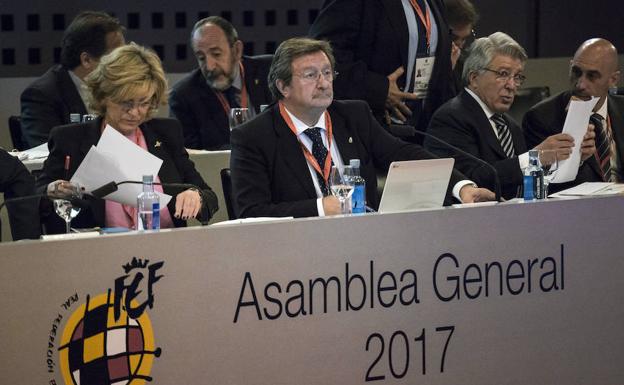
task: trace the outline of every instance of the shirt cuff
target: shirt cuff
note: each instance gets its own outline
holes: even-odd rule
[[[459,201],[463,203],[460,198],[460,193],[459,195],[461,188],[462,188],[467,185],[471,185],[475,187],[477,187],[477,186],[473,181],[467,180],[461,180],[455,184],[452,191],[453,197],[454,197]]]
[[[528,152],[526,152],[519,155],[518,158],[520,170],[523,171],[529,166],[529,159]]]
[[[318,198],[316,202],[317,206],[318,216],[320,217],[324,217],[325,215],[323,207],[323,201],[322,203],[323,198]]]

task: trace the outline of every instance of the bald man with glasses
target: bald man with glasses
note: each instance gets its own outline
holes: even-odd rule
[[[509,36],[501,32],[497,32],[489,36],[478,39],[474,42],[463,69],[462,79],[465,87],[459,94],[444,105],[434,114],[428,129],[429,133],[489,163],[496,169],[501,187],[502,196],[506,199],[515,198],[523,181],[523,171],[528,165],[528,149],[522,132],[519,126],[507,113],[513,102],[517,89],[525,82],[524,67],[527,57],[525,50]],[[432,152],[443,157],[451,156],[456,159],[455,167],[478,185],[494,189],[496,177],[490,169],[483,167],[477,162],[448,148],[433,140],[427,139],[424,146]],[[555,150],[560,160],[570,157],[574,143],[573,138],[566,134],[559,133],[547,137],[533,148],[540,150]],[[587,159],[595,149],[593,139],[593,131],[586,135],[582,147],[582,159]]]

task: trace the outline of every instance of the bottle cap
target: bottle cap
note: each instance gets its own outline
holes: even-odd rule
[[[143,175],[142,179],[143,183],[153,183],[153,176],[151,175]]]
[[[354,168],[359,168],[360,166],[360,160],[358,159],[351,159],[350,162],[350,166]]]

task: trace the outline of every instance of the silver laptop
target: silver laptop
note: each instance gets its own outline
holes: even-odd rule
[[[442,159],[435,159],[393,162],[390,166],[387,176],[378,211],[382,213],[411,211],[417,209],[442,207],[453,167],[454,163],[454,158],[444,158]]]

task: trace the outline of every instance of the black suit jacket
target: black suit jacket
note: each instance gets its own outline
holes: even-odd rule
[[[176,118],[181,122],[184,132],[185,144],[187,148],[212,150],[229,149],[230,133],[228,118],[214,91],[209,87],[200,69],[196,69],[177,83],[171,91],[169,99],[170,111],[170,116]],[[270,103],[272,99],[267,83],[267,77],[273,55],[260,55],[262,56],[250,57],[244,56],[242,60],[245,73],[245,84],[251,103],[259,114],[260,105]]]
[[[523,129],[527,144],[533,147],[540,143],[549,136],[562,132],[567,113],[566,109],[571,97],[571,92],[563,92],[542,101],[534,106],[523,117]],[[618,169],[624,172],[624,96],[610,96],[608,98],[608,114],[610,118],[612,131],[616,145],[619,162]],[[549,191],[556,192],[586,182],[597,182],[602,181],[602,174],[596,157],[589,157],[579,168],[575,181],[559,184],[553,184]]]
[[[41,229],[39,217],[39,198],[34,198],[21,201],[6,201],[13,198],[17,198],[35,194],[35,180],[22,163],[15,157],[0,148],[0,189],[4,194],[4,199],[8,213],[13,240],[28,239],[38,239],[41,234]]]
[[[317,197],[305,157],[297,139],[280,115],[279,108],[276,104],[246,124],[232,131],[232,149],[230,163],[234,203],[237,217],[284,216],[305,217],[318,215],[316,203]],[[360,173],[366,181],[367,203],[375,209],[378,205],[376,174],[375,168],[387,170],[392,161],[399,160],[424,159],[435,157],[418,145],[405,142],[387,133],[373,117],[366,103],[359,101],[334,101],[328,109],[332,122],[334,140],[344,162],[348,163],[349,159],[360,159],[361,163]],[[450,186],[465,178],[461,173],[454,172],[451,178]]]
[[[50,132],[53,127],[70,123],[70,113],[87,114],[87,110],[74,83],[70,77],[67,69],[60,65],[56,65],[26,88],[21,95],[21,122],[23,137],[30,148],[47,142]]]
[[[358,99],[367,101],[379,121],[383,122],[383,116],[388,87],[387,76],[401,66],[407,71],[408,65],[409,34],[405,13],[400,0],[326,0],[309,33],[311,37],[330,41],[335,54],[339,75],[334,83],[335,98],[340,99]],[[437,108],[454,95],[451,77],[451,41],[444,15],[445,8],[440,0],[427,0],[438,27],[438,41],[428,97],[421,115],[418,120],[420,129],[425,129],[430,116]],[[408,74],[404,74],[398,81],[400,89],[404,87]]]
[[[205,182],[196,170],[183,145],[181,128],[176,120],[172,119],[155,118],[144,123],[140,126],[150,153],[164,160],[158,174],[162,183],[190,183],[202,189],[203,206],[199,216],[200,220],[207,221],[218,208],[216,195]],[[66,154],[71,157],[69,176],[73,175],[92,146],[97,144],[101,136],[101,130],[102,118],[90,122],[56,127],[52,130],[48,144],[50,154],[44,164],[42,173],[36,182],[42,190],[51,182],[60,179],[64,179],[64,161]],[[90,203],[90,208],[82,210],[72,223],[76,228],[105,227],[105,207],[104,200],[86,196]],[[175,227],[184,226],[185,221],[172,217],[175,210],[175,196],[185,189],[162,186],[164,193],[174,196],[168,205]],[[65,227],[57,227],[62,223],[52,211],[53,222],[46,221],[46,226],[53,228],[52,232],[61,232]]]
[[[522,185],[523,177],[517,156],[512,158],[507,158],[493,129],[488,118],[476,100],[464,90],[460,94],[443,105],[433,116],[428,129],[429,133],[479,158],[492,165],[497,171],[501,186],[501,195],[506,199],[516,197],[518,187]],[[425,141],[425,148],[440,156],[456,158],[455,167],[469,178],[481,186],[493,189],[495,179],[491,170],[464,155],[459,154],[452,150],[427,137]],[[527,148],[520,128],[509,115],[504,114],[511,133],[516,155],[526,152]]]

